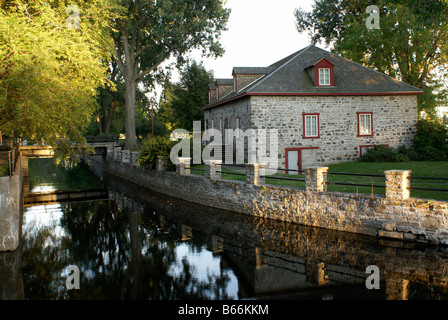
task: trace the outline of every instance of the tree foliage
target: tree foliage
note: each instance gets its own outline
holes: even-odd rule
[[[157,161],[158,156],[162,156],[166,163],[166,165],[169,170],[173,170],[175,167],[170,160],[170,154],[171,150],[176,143],[177,145],[177,141],[171,141],[169,136],[159,136],[155,137],[149,136],[143,140],[143,149],[139,156],[138,163],[138,167],[144,167],[150,169],[155,169]]]
[[[430,114],[434,114],[434,108],[439,102],[444,100],[446,93],[443,86],[445,75],[444,69],[448,63],[448,3],[443,0],[343,0],[339,1],[323,0],[315,0],[312,12],[306,12],[300,9],[296,10],[297,26],[299,32],[308,31],[313,43],[323,42],[327,45],[332,45],[335,52],[349,59],[391,76],[423,90],[424,94],[419,96],[419,108]],[[370,29],[365,25],[369,14],[365,12],[369,5],[375,5],[379,8],[380,20],[380,29]]]
[[[135,94],[136,86],[142,82],[150,88],[163,74],[160,67],[170,59],[174,59],[179,65],[183,63],[185,54],[194,49],[202,49],[204,56],[219,56],[224,52],[219,42],[220,33],[225,30],[230,11],[224,7],[224,0],[179,0],[137,1],[122,0],[121,4],[129,10],[126,19],[116,19],[116,27],[118,31],[115,35],[116,52],[115,56],[119,67],[124,79],[126,92],[126,148],[132,149],[135,144]]]
[[[204,66],[200,63],[194,61],[186,65],[184,69],[180,71],[180,79],[179,83],[166,82],[162,96],[158,115],[162,122],[166,125],[169,130],[173,130],[179,128],[191,131],[193,130],[193,121],[202,121],[204,115],[202,109],[208,102],[208,84],[213,82],[214,77],[212,72],[206,70]]]
[[[417,130],[411,155],[413,160],[448,161],[448,130],[445,125],[436,119],[420,119],[417,124]]]
[[[397,151],[397,150],[391,147],[384,145],[376,145],[372,148],[368,149],[366,153],[362,156],[361,161],[366,162],[402,162],[409,161],[409,157],[406,155]]]
[[[61,150],[66,154],[70,152],[68,140],[83,142],[82,134],[89,121],[92,113],[95,109],[97,88],[103,86],[106,81],[106,62],[110,59],[113,43],[110,34],[109,21],[118,14],[119,9],[112,0],[89,1],[81,0],[76,3],[79,9],[79,28],[68,27],[67,20],[70,16],[65,1],[14,0],[1,3],[0,11],[0,131],[8,135],[14,134],[33,140],[44,140],[54,146],[59,143],[67,148]]]

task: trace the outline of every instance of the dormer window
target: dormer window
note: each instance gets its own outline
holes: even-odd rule
[[[319,68],[319,86],[329,86],[331,85],[330,78],[330,68]]]
[[[318,62],[314,64],[314,81],[316,86],[319,87],[333,87],[334,85],[334,67],[333,63],[325,58],[321,58]]]

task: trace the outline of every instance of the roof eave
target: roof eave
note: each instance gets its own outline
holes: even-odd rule
[[[202,108],[203,111],[205,111],[225,104],[248,96],[382,96],[405,95],[418,95],[423,94],[423,91],[403,91],[401,92],[384,92],[362,93],[331,93],[327,92],[317,93],[280,93],[258,92],[246,92],[237,96],[210,104]]]

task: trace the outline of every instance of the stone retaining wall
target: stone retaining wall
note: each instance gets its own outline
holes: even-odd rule
[[[0,177],[0,251],[14,251],[19,247],[20,237],[21,212],[23,204],[23,179],[21,162],[23,161],[20,156],[16,166],[16,170],[12,176],[8,176]]]
[[[220,179],[220,162],[214,161],[205,164],[205,176],[191,175],[188,158],[181,161],[176,172],[165,172],[162,166],[163,162],[159,161],[156,171],[137,167],[136,163],[123,163],[120,149],[113,152],[109,152],[107,158],[90,157],[90,167],[99,174],[102,169],[111,174],[153,190],[181,199],[208,206],[245,214],[310,226],[387,238],[439,244],[448,244],[448,202],[414,198],[409,198],[408,171],[393,170],[385,172],[386,178],[386,196],[376,196],[326,191],[326,168],[308,168],[305,175],[306,181],[306,189],[276,186],[264,184],[263,175],[263,165],[247,165],[247,181],[240,181]]]

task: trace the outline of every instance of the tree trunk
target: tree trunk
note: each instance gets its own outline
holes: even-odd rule
[[[136,82],[132,79],[126,79],[125,84],[125,128],[126,130],[125,149],[130,150],[135,149],[137,146],[136,136],[135,117],[136,88]]]
[[[110,133],[110,129],[113,115],[115,108],[113,104],[115,103],[113,102],[112,102],[109,107],[109,112],[107,113],[107,117],[106,117],[103,129],[103,133],[105,134],[109,134]]]

